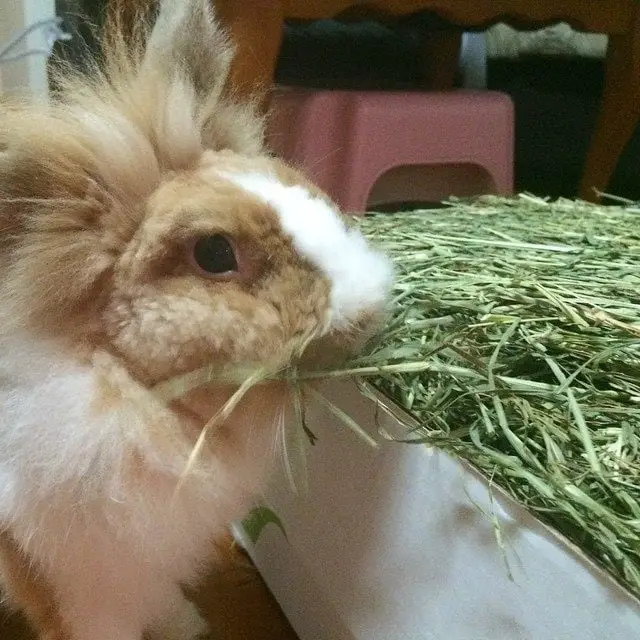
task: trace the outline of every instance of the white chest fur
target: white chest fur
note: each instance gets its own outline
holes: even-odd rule
[[[177,481],[183,470],[193,442],[176,415],[161,405],[106,356],[97,355],[92,364],[80,364],[65,356],[62,346],[13,335],[0,343],[0,524],[44,571],[69,608],[96,611],[91,627],[97,629],[113,611],[133,628],[159,616],[176,596],[177,583],[193,580],[203,563],[212,560],[212,538],[246,510],[252,492],[258,490],[275,453],[275,427],[282,408],[282,395],[262,390],[248,397],[221,434],[215,435],[203,462],[176,493]]]

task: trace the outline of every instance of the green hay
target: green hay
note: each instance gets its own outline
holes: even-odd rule
[[[515,199],[485,197],[466,202],[456,201],[439,210],[371,215],[357,222],[365,234],[394,259],[397,271],[392,317],[366,355],[341,370],[318,372],[251,366],[226,370],[206,367],[160,384],[156,391],[166,401],[208,381],[237,382],[239,390],[211,424],[228,415],[249,385],[276,378],[288,380],[293,390],[295,448],[285,457],[299,458],[304,470],[303,437],[313,438],[304,417],[304,402],[310,398],[322,402],[344,425],[371,442],[360,426],[307,384],[314,379],[348,377],[365,378],[416,418],[420,426],[407,434],[406,442],[435,446],[466,459],[513,498],[564,535],[640,597],[640,209],[627,202],[611,208],[564,200],[551,203],[525,194]],[[293,466],[289,477],[295,485]]]
[[[605,207],[568,201],[550,202],[524,195],[515,200],[486,197],[470,202],[452,202],[445,209],[369,216],[361,222],[362,231],[394,258],[398,273],[393,317],[370,354],[356,363],[350,373],[367,376],[382,391],[417,418],[421,427],[407,436],[410,441],[436,446],[466,459],[536,515],[568,537],[633,592],[640,596],[640,211],[631,207]]]

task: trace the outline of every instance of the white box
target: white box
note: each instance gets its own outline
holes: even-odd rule
[[[488,483],[473,468],[436,449],[384,441],[377,450],[362,441],[327,411],[316,406],[308,412],[308,424],[319,439],[308,451],[308,494],[296,497],[284,474],[276,477],[264,500],[283,521],[287,539],[274,525],[268,525],[254,546],[240,527],[238,534],[301,640],[423,640],[629,640],[640,637],[640,603],[566,541]],[[376,404],[361,394],[354,383],[341,382],[323,386],[324,394],[374,434],[376,421],[391,433],[402,433],[403,426],[390,412],[376,410]],[[504,539],[503,552],[496,538],[495,520]]]

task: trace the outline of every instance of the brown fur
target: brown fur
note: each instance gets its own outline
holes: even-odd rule
[[[131,359],[130,348],[117,328],[137,314],[129,302],[156,276],[153,304],[179,298],[187,290],[194,305],[207,302],[218,290],[224,298],[226,318],[250,316],[261,333],[252,340],[245,327],[231,322],[238,335],[207,335],[198,327],[199,339],[181,348],[181,370],[201,363],[215,351],[220,357],[261,359],[311,328],[309,310],[321,308],[328,289],[312,268],[302,266],[288,243],[278,234],[275,214],[236,188],[202,179],[201,172],[221,166],[228,170],[243,168],[274,171],[287,184],[306,182],[299,173],[272,158],[253,156],[263,150],[262,123],[247,104],[236,104],[221,92],[231,53],[222,31],[206,34],[215,57],[191,47],[193,33],[184,46],[188,63],[178,69],[158,36],[145,54],[145,31],[139,28],[127,44],[117,29],[117,15],[112,15],[107,34],[104,65],[87,78],[68,75],[58,80],[62,89],[51,107],[27,105],[6,109],[0,119],[0,139],[7,140],[7,151],[0,156],[0,219],[8,252],[6,292],[23,311],[15,316],[28,319],[42,331],[113,346]],[[179,242],[200,231],[238,233],[250,253],[256,279],[247,285],[205,283],[186,273]],[[137,362],[139,373],[153,377],[167,375],[172,363],[148,363],[154,371],[143,371]],[[107,311],[110,327],[101,320]],[[144,346],[135,341],[137,353]]]
[[[278,235],[274,213],[233,189],[204,180],[200,173],[217,165],[241,164],[263,151],[262,122],[250,104],[238,104],[222,93],[232,49],[221,29],[198,16],[198,6],[189,18],[184,42],[164,43],[162,29],[150,38],[145,24],[125,32],[127,2],[111,14],[105,36],[102,66],[94,65],[88,77],[65,68],[55,79],[59,89],[50,104],[2,104],[0,114],[0,202],[1,296],[14,312],[7,318],[50,337],[69,340],[69,352],[88,359],[99,347],[111,352],[148,383],[215,358],[260,360],[270,356],[313,323],[314,311],[327,296],[327,284],[297,258],[288,242]],[[18,603],[44,640],[67,640],[46,580],[6,533],[0,537],[5,586],[12,601]],[[242,284],[206,281],[190,272],[183,254],[185,241],[197,233],[216,231],[236,235],[251,255],[252,279]],[[158,307],[160,324],[172,315],[176,338],[159,354],[152,322],[148,333],[134,330],[146,305]],[[117,366],[105,361],[102,389],[95,398],[95,412],[103,411],[129,390]],[[239,445],[221,433],[217,443],[235,453]],[[157,445],[162,437],[175,444],[175,437],[157,422]],[[289,171],[266,158],[259,165]],[[194,414],[200,425],[211,416]],[[221,403],[230,394],[222,390]]]
[[[238,103],[225,90],[232,49],[224,32],[206,16],[206,1],[191,1],[177,28],[169,12],[151,32],[124,13],[128,3],[118,1],[107,25],[102,64],[83,77],[68,69],[57,77],[58,92],[49,104],[0,105],[0,292],[4,332],[20,329],[65,345],[69,357],[88,362],[101,377],[91,410],[100,415],[124,399],[142,395],[156,382],[213,361],[223,364],[285,364],[297,346],[322,326],[329,306],[330,288],[327,278],[295,252],[292,241],[283,235],[275,210],[221,177],[219,171],[270,174],[286,185],[302,184],[317,197],[328,199],[298,172],[266,154],[263,141],[263,123],[252,104]],[[45,577],[6,533],[0,536],[0,558],[11,595],[47,640],[68,640]],[[214,405],[223,406],[231,389],[205,389],[175,403],[174,413],[150,407],[148,437],[159,451],[174,450],[185,457]],[[209,444],[220,459],[234,463],[254,448],[251,430],[261,411],[270,416],[282,411],[283,388],[276,385],[250,393],[234,415],[235,422],[252,428],[222,428]],[[241,278],[229,281],[203,277],[191,267],[187,253],[190,241],[205,234],[224,234],[232,238],[244,265]],[[364,336],[369,317],[351,330],[324,338],[315,348],[325,358],[344,354]],[[162,489],[172,478],[151,476],[134,450],[124,467],[132,486],[154,479]],[[257,484],[260,473],[246,481]]]

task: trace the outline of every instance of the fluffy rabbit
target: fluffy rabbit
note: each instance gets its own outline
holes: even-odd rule
[[[213,542],[234,519],[242,517],[274,461],[278,427],[288,400],[285,384],[255,385],[223,425],[210,436],[193,471],[183,478],[184,469],[204,424],[223,406],[235,389],[209,385],[166,406],[151,390],[159,382],[206,364],[286,364],[302,341],[312,338],[308,352],[322,355],[354,352],[377,324],[386,304],[392,276],[390,264],[343,221],[333,204],[298,172],[270,156],[263,146],[262,123],[249,104],[236,104],[224,87],[232,49],[204,0],[163,0],[148,38],[111,28],[102,65],[81,77],[68,71],[59,94],[49,105],[20,105],[0,111],[0,560],[5,592],[46,640],[139,640],[143,637],[189,640],[207,631],[193,606],[183,596],[182,587],[194,584],[211,557]]]

